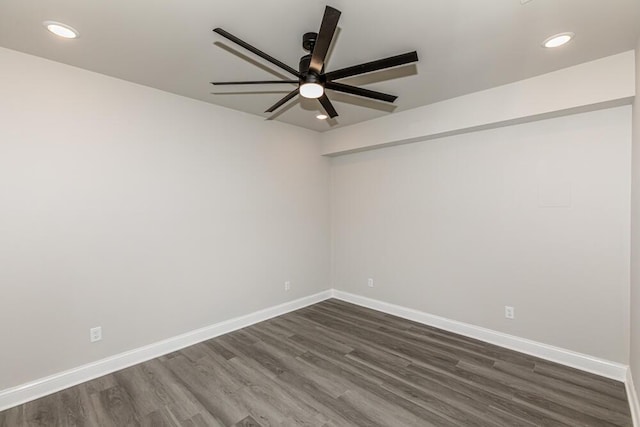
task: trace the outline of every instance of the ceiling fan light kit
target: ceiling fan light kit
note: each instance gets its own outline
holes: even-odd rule
[[[300,85],[300,95],[305,98],[316,99],[321,97],[324,93],[324,89],[322,85],[318,83],[304,83]]]
[[[293,75],[298,80],[251,81],[229,82],[222,81],[210,82],[214,85],[244,85],[267,84],[298,84],[297,88],[292,91],[264,112],[272,113],[298,95],[305,98],[318,99],[327,116],[334,119],[338,114],[327,96],[326,89],[377,100],[392,103],[396,100],[397,96],[387,94],[337,82],[336,80],[417,62],[418,58],[416,51],[353,66],[330,72],[324,72],[326,57],[335,33],[341,12],[327,5],[318,33],[309,32],[304,34],[302,43],[303,49],[311,52],[300,59],[298,71],[265,53],[221,28],[217,28],[213,31]]]

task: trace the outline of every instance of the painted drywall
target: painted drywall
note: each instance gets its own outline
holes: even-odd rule
[[[626,364],[629,356],[629,274],[631,107],[626,106],[336,157],[332,159],[332,181],[331,185],[333,281],[334,288],[590,355]],[[515,320],[504,319],[505,305],[515,306]],[[367,278],[374,279],[374,288],[367,287]]]
[[[593,110],[631,104],[635,93],[634,50],[622,53],[516,82],[372,120],[326,132],[322,135],[323,155],[333,155],[425,140],[488,128]]]
[[[274,122],[5,49],[0,49],[0,347],[0,390],[202,327],[329,288],[329,160],[321,156],[315,132]],[[103,341],[89,343],[89,327],[103,327]],[[285,280],[292,282],[292,291],[284,292]]]
[[[631,290],[630,294],[631,334],[631,344],[630,361],[631,369],[638,396],[640,396],[640,91],[637,90],[633,107],[633,132],[632,155],[632,190],[631,225]],[[636,87],[640,90],[640,40],[636,52]]]

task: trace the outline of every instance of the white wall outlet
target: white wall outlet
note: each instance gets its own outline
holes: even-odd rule
[[[514,307],[509,306],[505,306],[505,318],[510,319],[514,319],[515,317],[515,311]]]
[[[90,329],[90,341],[92,342],[96,342],[101,340],[102,338],[102,331],[101,327],[95,327]]]
[[[289,291],[291,288],[291,282],[289,281],[285,281],[284,284],[284,289],[285,291]]]
[[[374,282],[372,278],[369,278],[367,281],[367,286],[373,288],[374,286]]]

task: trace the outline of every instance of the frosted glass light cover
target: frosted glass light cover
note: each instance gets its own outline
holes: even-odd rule
[[[47,30],[56,35],[65,38],[70,39],[77,38],[79,35],[78,31],[68,25],[53,21],[46,21],[42,23],[47,29]]]
[[[568,33],[563,33],[552,36],[547,39],[543,42],[543,46],[547,48],[552,48],[561,46],[567,43],[574,37],[574,33],[566,32]]]
[[[318,98],[322,96],[324,92],[324,89],[322,85],[315,83],[305,83],[300,86],[300,95],[306,98]]]

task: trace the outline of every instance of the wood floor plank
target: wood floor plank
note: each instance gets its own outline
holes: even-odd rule
[[[620,383],[585,372],[576,370],[572,368],[563,367],[542,362],[537,362],[534,368],[534,372],[549,378],[554,378],[562,381],[568,384],[572,384],[587,388],[602,394],[610,396],[625,402],[627,401],[627,396],[624,388],[620,387]]]
[[[158,397],[153,386],[146,378],[142,372],[142,366],[138,365],[113,373],[118,385],[126,391],[131,399],[131,403],[136,413],[141,417],[158,411],[158,408],[162,402]]]
[[[456,408],[456,411],[450,411],[446,414],[450,417],[454,418],[464,425],[495,425],[496,420],[492,420],[490,415],[485,414],[487,407],[484,402],[469,397],[437,382],[422,378],[418,379],[414,378],[407,369],[396,366],[385,366],[376,362],[376,360],[371,358],[365,359],[360,357],[354,359],[389,376],[386,383],[391,384],[397,389],[401,389],[408,390],[406,386],[412,386],[411,394],[416,395],[420,395],[422,399],[426,400],[430,398],[433,405],[436,401],[440,404],[441,410],[452,408]]]
[[[381,426],[366,414],[360,412],[355,408],[343,401],[335,398],[328,394],[310,379],[290,372],[285,372],[277,378],[282,381],[288,387],[298,390],[299,395],[306,395],[315,401],[314,407],[324,414],[327,409],[337,415],[341,420],[346,421],[347,425],[368,426]]]
[[[414,399],[415,393],[413,389],[406,393],[398,387],[389,387],[390,378],[365,366],[358,366],[345,359],[336,359],[330,354],[319,355],[314,352],[310,352],[302,356],[306,360],[326,370],[335,372],[348,379],[359,388],[367,390],[385,400],[403,408],[421,418],[425,425],[451,427],[460,425],[454,418],[446,416],[442,411],[438,411],[437,405],[424,405],[428,400]]]
[[[187,357],[177,356],[167,361],[166,364],[183,386],[188,389],[200,405],[204,407],[207,413],[211,415],[213,425],[219,425],[221,426],[233,424],[247,415],[245,410],[238,404],[236,396],[231,392],[222,389],[220,385],[216,383],[216,379],[212,376],[197,370]]]
[[[514,389],[514,401],[520,401],[524,404],[528,404],[562,414],[562,420],[568,416],[572,419],[577,420],[587,425],[625,425],[628,421],[627,417],[619,412],[599,407],[581,399],[565,393],[559,392],[547,387],[537,385],[517,377],[483,366],[477,366],[467,363],[461,362],[460,366],[467,370],[492,378]]]
[[[159,359],[154,359],[139,365],[144,376],[144,381],[148,382],[149,386],[152,390],[160,404],[166,408],[173,417],[180,421],[187,420],[192,418],[198,415],[207,414],[206,409],[200,404],[187,387],[182,384],[168,367],[166,363],[162,363]]]
[[[0,427],[6,427],[19,426],[26,425],[25,416],[25,405],[20,405],[1,412],[0,413]]]
[[[523,412],[519,410],[514,410],[514,407],[507,409],[503,407],[489,406],[489,412],[493,413],[496,417],[501,418],[507,426],[520,427],[535,427],[539,426],[552,427],[566,427],[566,424],[535,414],[532,419],[532,414],[528,413],[523,416],[518,416]]]
[[[247,417],[235,424],[234,423],[234,427],[262,427],[253,417],[249,416],[247,416]]]
[[[157,426],[161,427],[260,426],[348,427],[353,426],[435,426],[440,427],[485,426],[524,427],[609,426],[630,427],[631,419],[626,393],[621,383],[477,340],[337,300],[328,300],[186,348],[22,405],[0,412],[0,427],[45,426]]]
[[[126,390],[119,385],[103,391],[98,394],[96,401],[100,403],[112,424],[122,426],[138,426],[140,423],[140,418],[136,412],[133,405],[133,400]]]
[[[140,423],[141,427],[181,427],[176,423],[174,418],[170,416],[167,412],[161,409],[159,409],[142,417]]]
[[[64,390],[60,392],[61,403],[60,422],[61,426],[78,427],[99,425],[95,414],[91,409],[91,400],[86,388],[85,383],[81,385]]]
[[[268,401],[296,425],[306,425],[315,426],[327,422],[328,418],[324,416],[313,406],[305,402],[296,391],[279,382],[274,382],[270,377],[259,372],[247,365],[239,357],[229,361],[229,365],[243,376],[248,379],[247,386],[258,398]]]
[[[206,422],[206,417],[201,414],[197,414],[189,419],[188,420],[182,421],[180,425],[183,427],[207,427],[216,424],[212,424],[207,421]]]
[[[533,384],[554,390],[554,392],[560,392],[599,407],[616,412],[624,412],[628,407],[627,402],[617,398],[612,397],[606,394],[596,392],[591,389],[556,379],[543,376],[535,372],[521,370],[501,361],[497,361],[493,367],[499,371],[504,372]]]
[[[36,400],[32,404],[25,407],[25,423],[30,426],[58,426],[61,424],[59,415],[62,411],[62,403],[60,394],[56,393]]]
[[[338,412],[335,408],[325,405],[326,402],[332,402],[321,395],[319,399],[311,386],[303,389],[291,386],[292,380],[286,376],[273,378],[268,376],[266,372],[262,372],[249,360],[244,360],[240,358],[235,358],[229,361],[239,369],[245,369],[250,371],[254,374],[262,375],[268,379],[268,386],[277,391],[275,395],[281,394],[281,398],[280,402],[287,405],[287,412],[299,408],[305,411],[305,415],[303,419],[313,416],[322,419],[328,419],[337,426],[350,426],[351,424],[343,417]]]

